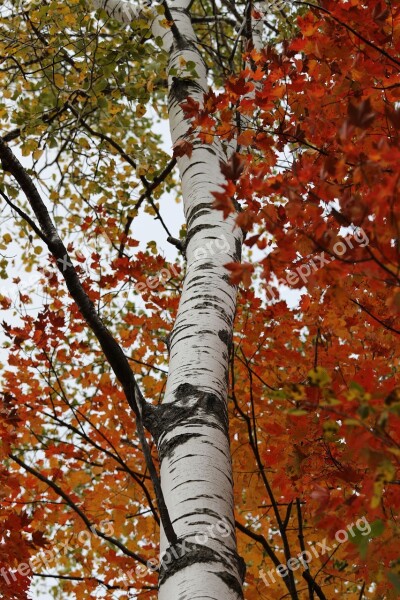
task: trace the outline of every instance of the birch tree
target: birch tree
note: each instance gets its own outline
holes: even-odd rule
[[[3,202],[0,274],[8,283],[0,298],[8,363],[2,367],[0,478],[7,492],[1,495],[0,595],[9,599],[28,598],[30,582],[40,598],[36,581],[50,581],[53,597],[149,597],[162,599],[230,598],[394,598],[400,588],[396,550],[398,495],[399,400],[396,315],[398,311],[398,221],[394,198],[398,192],[398,76],[399,10],[389,2],[239,2],[72,0],[66,2],[5,3],[1,13],[0,195]],[[170,193],[182,203],[184,224],[179,232],[169,224]],[[138,248],[137,230],[147,215],[159,228],[148,232],[146,250]],[[171,140],[169,151],[162,150],[156,119],[168,120]],[[161,236],[179,252],[174,264],[168,263],[157,245]],[[292,288],[297,304],[291,311],[281,287]]]
[[[189,123],[183,112],[182,101],[203,104],[208,88],[207,69],[191,19],[191,3],[187,0],[162,4],[118,2],[97,2],[86,8],[105,9],[108,15],[125,25],[140,19],[149,23],[152,35],[167,57],[167,80],[165,92],[168,98],[168,118],[180,176],[184,212],[187,226],[185,237],[180,243],[186,260],[185,276],[176,320],[168,336],[169,370],[163,405],[155,407],[145,401],[121,348],[95,313],[94,307],[83,287],[71,258],[32,179],[6,143],[20,132],[11,133],[1,143],[2,168],[12,176],[24,192],[37,220],[37,224],[4,196],[9,205],[30,224],[35,233],[43,240],[52,254],[71,294],[87,324],[96,336],[137,418],[137,431],[152,479],[160,513],[161,525],[160,554],[167,557],[161,566],[158,598],[210,597],[241,598],[245,564],[237,552],[234,520],[233,483],[229,444],[227,402],[228,363],[236,302],[236,286],[230,282],[225,264],[240,262],[243,233],[232,215],[226,219],[213,205],[215,192],[221,189],[224,179],[220,165],[227,163],[236,150],[235,139],[225,146],[217,136],[211,144],[198,140],[188,141]],[[160,462],[160,480],[153,465],[144,431],[145,426],[155,441]],[[29,471],[30,467],[14,456],[14,460]],[[209,540],[207,544],[198,543],[199,538]],[[243,14],[242,30],[248,17]],[[78,114],[70,102],[69,110]],[[222,520],[226,527],[217,528]],[[145,193],[151,187],[145,183]],[[209,530],[215,533],[210,539]]]
[[[212,145],[195,140],[188,151],[177,159],[182,188],[182,195],[187,231],[183,244],[187,263],[180,304],[174,325],[169,337],[169,372],[163,405],[145,417],[145,422],[156,441],[160,460],[161,490],[168,515],[168,525],[163,527],[160,548],[162,555],[167,554],[173,564],[160,575],[159,598],[221,596],[225,598],[242,598],[243,564],[237,553],[234,529],[233,485],[229,444],[227,408],[228,361],[236,302],[236,289],[227,278],[226,263],[240,261],[242,232],[235,224],[234,215],[224,221],[222,213],[213,208],[213,193],[220,188],[223,178],[218,164],[228,158],[220,141],[217,137]],[[207,71],[191,21],[189,0],[164,4],[164,10],[159,15],[156,7],[149,7],[147,17],[152,19],[151,29],[154,38],[161,40],[162,48],[168,55],[168,111],[172,142],[178,149],[189,143],[186,139],[189,127],[181,106],[182,101],[202,102],[208,90]],[[98,4],[112,16],[126,22],[138,17],[143,7],[117,1]],[[227,537],[218,532],[206,546],[196,543],[197,538],[207,535],[209,528],[216,529],[221,518],[230,525],[231,535]],[[202,251],[221,239],[227,244],[223,252]],[[183,556],[179,558],[171,554],[175,545]]]

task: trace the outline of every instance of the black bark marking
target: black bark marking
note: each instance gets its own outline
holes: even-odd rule
[[[197,289],[198,287],[193,282],[197,279],[204,279],[204,285],[207,285],[209,288],[209,280],[207,274],[198,274],[200,275],[193,276],[189,278],[186,289],[189,290],[193,288]],[[190,302],[196,298],[208,298],[210,294],[206,294],[198,292],[184,302]],[[219,291],[223,294],[228,297],[228,301],[232,305],[232,300],[231,296],[227,290],[220,288]],[[217,297],[219,303],[225,312],[229,314],[224,308],[225,304],[221,297]],[[233,322],[232,318],[228,316],[228,320],[224,319],[229,325],[231,327]],[[201,271],[203,265],[198,266],[195,270],[196,273]],[[209,263],[205,263],[206,270],[210,270],[207,267],[211,267]],[[215,264],[213,268],[219,268]]]
[[[218,497],[222,500],[221,496],[205,494],[200,494],[197,496],[193,497],[189,497],[185,499],[185,502],[196,501],[200,498],[211,499],[215,498],[213,497]]]
[[[224,344],[225,343],[228,349],[231,347],[232,339],[232,334],[230,330],[229,331],[227,330],[222,329],[218,331],[218,336],[221,340]]]
[[[207,212],[211,212],[211,202],[202,202],[204,203],[199,203],[190,210],[187,214],[187,224],[188,230],[190,227],[192,222],[197,215],[199,211],[206,210]],[[217,227],[217,225],[208,225],[205,224],[197,226],[201,229],[208,228]]]
[[[218,312],[219,314],[228,325],[231,325],[231,320],[227,313],[226,309],[222,303],[219,298],[215,298],[215,302],[210,302],[212,301],[205,300],[196,304],[193,308],[195,310],[206,309],[211,308]]]
[[[242,251],[242,244],[240,240],[236,238],[235,241],[235,247],[234,260],[240,263]]]
[[[187,519],[190,517],[195,515],[206,516],[206,515],[211,517],[212,521],[202,520],[190,522],[190,525],[198,525],[202,524],[209,525],[213,523],[213,520],[217,520],[219,522],[221,518],[220,514],[211,509],[203,508],[199,508],[192,512],[181,515],[173,521],[174,523],[181,519]],[[207,495],[209,496],[201,495],[203,496],[198,496],[192,499],[197,501],[199,497],[206,497],[212,499],[215,497]],[[191,499],[187,499],[186,501]]]
[[[231,282],[229,274],[224,274],[222,277],[222,279],[232,287],[237,287],[236,284],[234,284]]]
[[[174,337],[179,334],[186,329],[191,329],[193,325],[189,324],[185,324],[177,325],[176,322],[173,329],[170,333],[170,344],[172,345]]]
[[[196,433],[180,434],[171,439],[159,443],[161,435],[164,441],[167,434],[179,424],[193,428],[197,426],[220,429],[226,436],[228,431],[228,419],[226,402],[215,395],[201,391],[190,383],[179,384],[175,392],[175,402],[146,408],[143,413],[143,422],[152,435],[159,447],[160,460],[171,455],[176,448],[185,443],[190,439],[202,435]]]
[[[167,579],[185,568],[197,563],[207,563],[220,565],[224,570],[211,572],[216,576],[220,578],[225,584],[237,594],[239,598],[243,598],[242,584],[245,578],[246,566],[242,557],[233,555],[222,555],[207,546],[187,541],[183,538],[178,540],[177,544],[168,547],[160,561],[159,574],[159,586],[165,583]],[[232,573],[232,558],[237,564],[237,568],[241,581],[240,583]]]
[[[222,431],[224,435],[228,435],[228,417],[226,404],[224,400],[219,398],[214,394],[204,392],[189,383],[185,383],[178,386],[175,392],[175,402],[158,406],[146,411],[143,416],[147,428],[151,433],[158,446],[160,460],[171,456],[176,448],[194,437],[205,437],[200,433],[181,433],[171,439],[167,439],[169,432],[175,429],[178,425],[193,428],[198,427],[201,431],[204,427],[218,429]]]
[[[159,577],[159,585],[162,585],[168,578],[187,567],[197,563],[211,563],[220,562],[216,560],[215,552],[211,548],[190,542],[186,542],[183,538],[176,545],[168,547],[161,561]]]
[[[189,383],[185,383],[179,385],[175,392],[175,400],[178,402],[183,402],[183,403],[187,402],[189,396],[198,397],[200,392],[197,387]]]
[[[210,262],[204,262],[206,263],[202,263],[196,267],[195,271],[202,270],[211,270],[216,268],[216,265]]]
[[[198,160],[200,161],[191,162],[182,173],[182,178],[186,175],[189,170],[201,164],[206,164],[206,162],[202,160]]]
[[[179,103],[184,101],[188,96],[197,92],[203,92],[202,88],[195,80],[188,78],[177,77],[173,77],[172,82],[169,93],[170,103],[175,102]]]
[[[228,587],[238,594],[239,598],[243,598],[243,594],[242,587],[241,583],[230,573],[226,571],[222,572],[216,572],[215,575],[221,579],[225,584]],[[242,571],[240,575],[243,584],[244,578],[242,580]],[[244,575],[245,573],[245,566],[244,568]],[[243,559],[241,559],[243,562],[244,563]]]
[[[157,443],[159,438],[162,433],[166,433],[171,429],[175,427],[177,423],[183,420],[188,420],[193,413],[192,407],[186,407],[181,404],[178,406],[174,404],[164,404],[166,405],[153,406],[151,411],[146,410],[143,414],[143,421]]]
[[[197,434],[192,432],[185,434],[180,434],[162,444],[162,452],[160,448],[160,459],[167,457],[171,457],[173,452],[180,446],[184,444],[190,440],[201,437],[203,436],[199,433]],[[186,459],[189,455],[185,455]]]
[[[195,334],[191,334],[189,335],[188,335],[180,337],[177,343],[179,342],[179,343],[183,341],[184,340],[186,340],[197,336]]]

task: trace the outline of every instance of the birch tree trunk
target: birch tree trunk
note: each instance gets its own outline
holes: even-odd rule
[[[211,208],[214,198],[211,192],[219,191],[224,181],[219,164],[227,158],[220,141],[216,138],[211,146],[195,140],[192,155],[178,158],[187,228],[186,252],[187,268],[177,318],[170,336],[170,363],[165,399],[155,416],[148,417],[147,425],[156,440],[161,464],[161,482],[164,498],[179,543],[172,548],[162,530],[160,542],[161,562],[159,582],[159,600],[190,600],[195,599],[236,600],[243,597],[242,590],[244,575],[243,561],[237,554],[234,518],[232,469],[229,441],[227,407],[228,363],[236,301],[237,289],[230,282],[224,264],[241,260],[242,231],[235,224],[235,214],[224,220],[222,212]],[[154,36],[162,38],[164,49],[169,53],[169,71],[180,75],[168,77],[169,117],[173,145],[185,138],[189,128],[180,104],[189,97],[202,104],[204,94],[208,89],[206,67],[198,48],[190,17],[190,0],[176,0],[167,3],[174,25],[167,29],[162,24],[162,18],[153,12],[152,32]],[[137,16],[142,7],[135,7],[127,3],[110,0],[96,3],[110,14],[126,22]],[[195,63],[195,70],[184,72],[185,61]]]

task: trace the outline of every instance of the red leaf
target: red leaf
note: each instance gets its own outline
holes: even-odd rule
[[[188,97],[186,101],[181,103],[181,105],[180,105],[184,112],[186,119],[190,119],[198,115],[199,111],[199,103],[191,98],[192,97]]]
[[[193,147],[191,143],[185,140],[178,140],[173,147],[173,156],[177,158],[178,157],[185,156],[191,157],[193,149]]]
[[[348,109],[349,123],[353,125],[362,129],[369,127],[372,123],[375,118],[375,114],[371,106],[370,100],[369,98],[356,105],[349,103]]]
[[[310,494],[310,497],[317,501],[322,505],[326,504],[329,500],[330,494],[329,490],[317,484],[316,484],[313,490]]]
[[[231,271],[230,278],[231,283],[235,285],[242,283],[246,288],[250,287],[251,283],[251,276],[254,270],[254,266],[249,263],[237,263],[236,262],[224,264],[225,268]]]
[[[212,206],[216,209],[222,211],[224,219],[226,219],[230,213],[235,212],[235,207],[232,198],[236,191],[236,186],[230,181],[223,186],[224,190],[223,192],[212,192],[212,195],[216,198]]]
[[[220,161],[220,165],[221,171],[225,176],[229,180],[236,182],[240,177],[243,171],[245,166],[245,162],[243,158],[238,153],[234,153],[230,159],[227,163]]]

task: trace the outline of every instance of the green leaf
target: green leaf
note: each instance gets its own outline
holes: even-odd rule
[[[356,419],[348,418],[350,419],[346,419],[342,422],[346,425],[351,426],[359,426],[362,424]]]
[[[370,413],[370,407],[366,404],[362,404],[358,409],[358,414],[362,417],[360,418],[365,419]]]
[[[365,390],[361,385],[354,381],[351,381],[349,384],[349,388],[350,390],[359,392],[362,396],[365,392]]]
[[[353,536],[349,537],[349,541],[357,546],[361,557],[366,558],[369,542],[371,538],[375,538],[380,536],[383,532],[385,527],[385,523],[379,519],[369,524],[371,532],[356,530]]]
[[[323,367],[317,366],[316,368],[309,371],[308,376],[309,380],[311,384],[319,387],[323,387],[330,383],[331,383],[331,378],[327,371]]]
[[[394,572],[389,572],[387,575],[388,580],[390,581],[395,588],[397,592],[400,592],[400,575]]]

